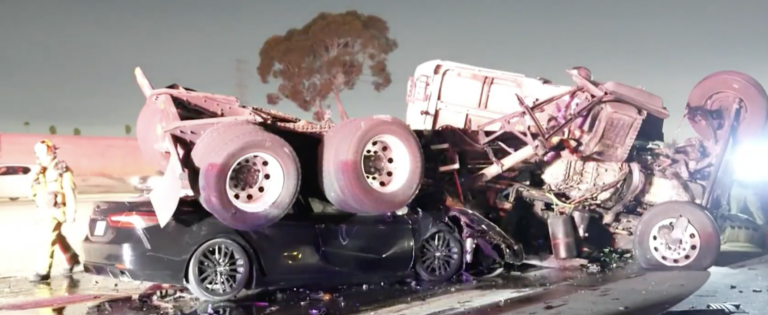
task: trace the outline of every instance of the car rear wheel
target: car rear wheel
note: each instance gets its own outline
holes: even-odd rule
[[[255,125],[244,123],[234,123],[217,126],[210,130],[198,142],[192,153],[194,162],[201,168],[197,182],[200,203],[218,219],[228,226],[240,230],[254,230],[273,224],[279,220],[288,212],[298,196],[301,173],[298,157],[292,148],[285,140]]]
[[[703,206],[690,202],[672,201],[659,204],[649,209],[641,218],[637,226],[633,241],[635,256],[642,267],[654,270],[706,270],[713,266],[720,251],[720,234],[717,224]]]
[[[358,214],[382,214],[392,212],[404,207],[413,199],[421,184],[423,173],[423,155],[419,141],[411,129],[401,120],[387,116],[376,116],[368,118],[349,120],[337,125],[325,135],[321,150],[322,187],[328,200],[342,211]]]
[[[194,295],[203,300],[211,300],[218,301],[231,299],[243,290],[250,279],[252,268],[247,253],[239,244],[227,239],[214,239],[204,244],[196,250],[191,258],[187,275],[188,288]]]
[[[463,264],[463,244],[460,237],[453,231],[448,228],[442,228],[437,230],[424,239],[418,249],[418,254],[415,268],[421,278],[428,281],[447,281],[461,271]]]

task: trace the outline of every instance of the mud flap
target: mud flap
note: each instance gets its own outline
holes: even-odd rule
[[[150,201],[153,207],[159,223],[163,228],[171,219],[179,203],[181,197],[182,185],[181,176],[183,172],[181,164],[175,149],[171,149],[171,158],[170,158],[166,169],[163,176],[156,187],[149,194]]]

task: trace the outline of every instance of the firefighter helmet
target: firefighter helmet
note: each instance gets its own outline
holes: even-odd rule
[[[57,148],[51,141],[47,139],[43,139],[37,143],[36,144],[34,148],[35,154],[38,156],[55,155]]]

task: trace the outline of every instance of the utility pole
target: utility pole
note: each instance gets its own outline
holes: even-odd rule
[[[236,94],[240,101],[240,103],[245,105],[249,104],[247,96],[248,91],[248,87],[247,83],[249,75],[249,70],[248,61],[240,59],[236,59]]]

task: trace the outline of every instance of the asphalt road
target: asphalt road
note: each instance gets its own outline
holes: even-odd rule
[[[200,303],[185,297],[169,298],[162,292],[139,293],[153,288],[132,283],[117,283],[110,279],[96,278],[80,274],[71,282],[56,278],[51,286],[34,286],[27,283],[10,280],[0,280],[0,286],[12,291],[0,296],[0,310],[5,314],[43,314],[55,307],[65,306],[62,314],[146,315],[151,314],[264,314],[285,315],[304,314],[319,315],[323,314],[414,315],[442,315],[465,314],[481,315],[522,314],[528,315],[555,314],[641,314],[645,315],[658,314],[680,303],[702,287],[710,277],[710,272],[687,272],[645,273],[632,267],[603,274],[586,274],[580,271],[566,272],[555,270],[543,270],[520,275],[510,275],[495,279],[473,281],[462,283],[433,285],[420,283],[350,285],[344,288],[310,288],[256,293],[231,302],[217,303]]]
[[[673,308],[673,310],[684,310],[694,307],[702,307],[710,303],[723,303],[732,302],[741,304],[741,308],[751,314],[768,314],[768,256],[763,256],[722,267],[717,267],[710,269],[711,277],[701,289]]]
[[[36,227],[36,209],[33,202],[29,200],[10,201],[6,200],[0,200],[0,239],[3,243],[0,247],[0,278],[11,276],[27,276],[32,272],[30,267],[34,261],[34,247],[40,232]],[[78,211],[75,224],[71,226],[65,226],[64,232],[76,250],[80,252],[80,244],[87,232],[87,224],[93,205],[93,201],[107,199],[123,199],[133,195],[129,194],[100,194],[98,195],[81,195],[78,200]],[[54,270],[61,270],[64,266],[63,258],[57,250],[54,262]]]
[[[259,293],[230,302],[210,304],[197,302],[186,298],[176,299],[154,298],[155,303],[139,303],[134,298],[150,284],[120,283],[113,280],[78,274],[75,285],[58,277],[50,287],[33,285],[14,277],[27,275],[34,257],[31,249],[36,231],[33,203],[27,201],[13,202],[0,201],[0,236],[4,239],[0,255],[0,310],[8,314],[42,314],[53,304],[69,304],[63,314],[156,314],[173,308],[176,313],[194,314],[217,310],[229,310],[229,314],[309,314],[434,315],[467,314],[490,315],[525,314],[529,315],[584,314],[659,314],[670,308],[681,310],[704,307],[709,303],[741,302],[744,308],[754,315],[768,306],[768,258],[761,258],[725,267],[716,267],[707,272],[644,272],[632,266],[602,274],[588,274],[582,271],[539,270],[520,275],[511,275],[503,278],[446,285],[420,284],[416,283],[355,285],[344,288],[315,288]],[[85,228],[93,200],[126,196],[81,196],[77,223],[66,231],[75,245],[85,236]],[[61,257],[57,254],[56,268],[64,266]],[[25,301],[20,305],[7,305]]]

